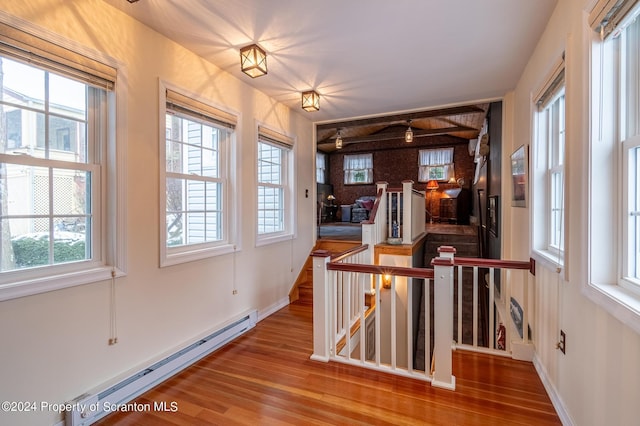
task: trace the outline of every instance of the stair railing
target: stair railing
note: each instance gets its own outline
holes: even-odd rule
[[[314,349],[312,359],[327,362],[331,360],[394,374],[430,381],[433,386],[455,390],[455,377],[452,370],[452,351],[454,347],[522,359],[529,359],[533,354],[528,332],[528,276],[519,283],[515,276],[530,269],[530,262],[455,257],[455,248],[447,246],[439,247],[439,256],[432,261],[433,269],[373,265],[365,263],[368,247],[363,245],[333,258],[327,251],[312,252],[314,283],[313,311]],[[502,300],[510,300],[513,286],[521,290],[519,296],[524,307],[515,317],[522,324],[523,336],[512,343],[513,329],[510,322],[505,331],[505,349],[498,349],[495,337],[499,329],[493,313],[494,303],[503,322],[512,321]],[[457,318],[469,317],[469,312],[463,312],[463,299],[465,291],[463,268],[470,268],[473,273],[472,328],[472,343],[463,342],[463,336],[468,332],[454,316],[454,273],[457,267]],[[487,269],[490,305],[488,323],[482,331],[478,324],[479,277]],[[421,327],[423,331],[424,359],[417,360],[414,343]],[[501,295],[495,294],[497,270],[503,274]],[[424,297],[424,314],[420,316],[419,301],[414,298],[421,290]],[[487,342],[480,344],[478,336],[481,331],[488,334]],[[372,281],[373,285],[372,298],[366,290]],[[454,342],[454,326],[457,327],[457,341]],[[418,317],[423,322],[413,329]],[[419,360],[424,368],[416,368]],[[430,290],[433,283],[433,304]],[[433,327],[431,321],[433,311]]]
[[[520,261],[476,258],[454,257],[454,263],[457,275],[456,285],[457,317],[454,321],[456,329],[455,344],[457,348],[506,356],[516,359],[532,361],[533,346],[530,341],[528,304],[529,298],[529,274],[532,270],[531,261]],[[478,309],[478,301],[483,293],[489,302],[488,319],[484,326],[480,325],[480,313]],[[458,319],[463,317],[464,298],[472,300],[472,322],[471,327]],[[463,277],[467,270],[473,274],[471,282]],[[480,291],[484,287],[486,291]]]
[[[386,209],[381,210],[387,215],[379,219],[379,222],[386,223],[386,236],[400,239],[402,244],[410,244],[425,231],[424,226],[426,222],[425,197],[425,193],[417,190],[413,189],[414,181],[408,180],[402,182],[402,188],[394,189],[388,188],[385,182],[384,187],[386,195]]]
[[[452,285],[452,259],[439,258],[433,269],[385,266],[357,263],[354,257],[366,252],[368,248],[364,245],[332,259],[327,251],[317,251],[313,253],[314,287],[313,308],[314,352],[311,358],[323,362],[336,361],[389,373],[430,381],[432,385],[455,390],[455,378],[451,373],[451,343],[454,335],[451,320],[453,314]],[[438,302],[434,310],[435,340],[433,352],[430,347],[430,339],[426,339],[422,371],[415,368],[414,345],[416,330],[412,326],[419,313],[419,301],[413,299],[419,285],[427,294],[425,301],[430,299],[428,290],[433,279],[435,283],[435,298]],[[431,330],[431,315],[423,315],[423,330]],[[374,281],[373,297],[369,297],[365,290],[370,281]]]

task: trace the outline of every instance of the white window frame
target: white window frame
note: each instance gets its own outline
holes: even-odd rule
[[[100,239],[92,244],[94,251],[90,260],[59,264],[8,272],[0,274],[0,301],[22,297],[70,287],[114,279],[126,275],[126,223],[124,219],[126,211],[125,178],[126,163],[124,150],[118,148],[118,141],[124,141],[126,137],[125,128],[116,123],[116,111],[126,112],[126,84],[114,84],[99,99],[101,113],[98,120],[99,134],[93,136],[99,138],[96,155],[100,174],[95,176],[98,186],[94,186],[93,225],[95,231],[92,237]],[[112,70],[117,70],[118,80],[126,81],[126,75],[114,59],[24,21],[19,21],[9,15],[0,12],[0,23],[4,32],[26,43],[20,47],[25,52],[37,52],[40,58],[31,65],[83,81],[87,74],[97,75],[101,81],[107,81]],[[39,158],[24,158],[24,162],[38,166],[55,167],[55,163],[44,165]],[[65,58],[74,58],[73,63],[78,63],[79,58],[84,65],[76,69],[63,64]],[[94,64],[97,72],[101,67],[107,74],[91,74]]]
[[[561,59],[555,64],[541,89],[534,98],[534,117],[535,129],[531,157],[531,189],[532,257],[552,269],[563,268],[565,255],[565,235],[567,211],[565,192],[565,173],[564,166],[566,131],[565,125],[566,119],[564,69],[564,60]],[[554,212],[559,211],[559,216],[554,217]]]
[[[345,154],[343,162],[344,178],[344,185],[356,185],[373,184],[373,153],[365,153],[363,154]],[[355,177],[360,173],[364,173],[364,181],[355,181]],[[359,163],[364,167],[352,167],[354,163]]]
[[[325,184],[327,179],[326,171],[327,161],[328,155],[321,152],[316,152],[316,183]]]
[[[294,167],[295,151],[295,138],[279,130],[274,129],[262,123],[258,123],[257,128],[256,155],[255,159],[256,171],[256,232],[256,247],[290,240],[295,237],[295,219],[296,215],[295,202],[295,171]],[[261,232],[259,222],[261,208],[259,198],[260,187],[276,188],[282,191],[283,214],[282,223],[282,229],[272,232]],[[281,158],[281,167],[280,174],[282,180],[278,185],[271,182],[260,182],[260,173],[259,148],[260,144],[265,144],[280,150]]]
[[[627,32],[621,30],[640,14],[640,2],[633,0],[621,4],[622,15],[609,17],[610,6],[606,0],[600,0],[590,15],[589,24],[599,32],[590,31],[592,44],[591,55],[591,129],[589,167],[589,279],[582,287],[582,291],[588,298],[640,334],[640,286],[627,276],[629,250],[632,246],[628,240],[630,223],[628,215],[633,209],[630,195],[637,195],[637,189],[629,182],[628,174],[636,171],[630,165],[629,150],[640,145],[640,116],[638,99],[627,111],[624,93],[638,93],[638,76],[640,70],[637,66],[632,76],[625,76]],[[637,52],[637,44],[631,51]],[[637,57],[631,63],[638,64]],[[608,26],[599,24],[608,21]]]
[[[638,194],[640,190],[640,135],[636,135],[627,139],[623,143],[623,178],[622,183],[623,213],[627,219],[622,221],[622,234],[626,240],[623,247],[621,285],[630,290],[640,293],[640,198]]]
[[[443,182],[448,182],[451,178],[455,179],[455,172],[454,151],[454,147],[446,147],[448,148],[428,149],[419,150],[418,155],[418,182],[427,182],[431,180],[435,180]],[[430,176],[432,169],[442,169],[443,178],[439,179],[434,179]]]
[[[164,81],[159,81],[160,139],[159,143],[160,157],[159,172],[160,182],[160,266],[164,267],[226,254],[238,251],[238,218],[236,182],[237,173],[236,136],[234,129],[237,119],[235,113],[221,108],[198,96]],[[167,178],[172,178],[195,179],[203,182],[220,184],[222,188],[222,227],[221,232],[223,236],[221,240],[186,244],[171,247],[167,245],[167,203]],[[169,89],[180,106],[180,112],[175,114],[183,118],[213,127],[224,127],[215,123],[230,123],[226,128],[228,135],[224,141],[220,141],[219,159],[220,171],[219,177],[211,178],[204,176],[191,176],[166,171],[166,119],[171,110],[167,105],[167,93]]]

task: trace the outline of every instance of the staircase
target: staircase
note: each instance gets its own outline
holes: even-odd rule
[[[289,301],[296,304],[309,305],[313,305],[313,276],[312,257],[309,255],[289,293]],[[351,248],[359,246],[362,243],[358,241],[334,240],[323,239],[318,240],[311,252],[318,250],[328,250],[332,255],[343,252]]]
[[[425,240],[424,259],[424,268],[430,268],[432,259],[438,256],[438,246],[453,246],[456,250],[456,257],[479,257],[480,255],[477,227],[473,226],[437,225],[427,229],[428,234]],[[470,315],[473,310],[473,302],[472,271],[466,269],[463,273],[463,316],[462,321],[466,324],[472,323],[473,319]],[[418,331],[416,350],[416,369],[424,370],[425,330],[421,327]],[[457,327],[454,327],[454,339],[462,343],[471,343],[473,338],[472,327],[466,326],[460,340],[457,335]],[[458,320],[458,275],[454,274],[454,325]],[[480,326],[484,328],[486,313],[486,306],[488,302],[479,301],[479,306],[481,313]],[[421,294],[421,303],[419,324],[424,324],[424,294]],[[433,289],[433,281],[430,285],[430,305],[433,306],[434,287]],[[429,333],[431,343],[429,347],[433,348],[433,331]],[[485,336],[480,333],[479,342],[484,342]],[[433,324],[433,309],[431,309],[431,324]]]
[[[438,257],[437,248],[444,245],[456,247],[456,257],[480,257],[477,227],[471,226],[442,225],[427,230],[428,233],[425,242],[424,267],[430,267],[431,258]]]

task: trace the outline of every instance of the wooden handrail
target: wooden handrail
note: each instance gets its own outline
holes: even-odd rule
[[[364,244],[364,245],[357,246],[349,249],[345,251],[331,256],[331,261],[334,262],[339,262],[350,256],[363,252],[367,250],[369,246],[368,244]]]
[[[362,222],[362,223],[367,224],[373,224],[375,223],[375,219],[380,201],[382,197],[383,192],[383,188],[379,188],[377,193],[373,208],[370,212],[369,217],[367,220]]]
[[[488,268],[518,269],[525,270],[531,270],[531,261],[525,261],[505,260],[497,259],[475,258],[454,257],[454,265],[459,266],[474,266]]]
[[[372,274],[401,276],[405,277],[416,278],[430,279],[434,278],[434,273],[433,269],[419,268],[413,268],[393,266],[372,265],[339,263],[331,262],[327,264],[327,269],[336,271],[365,273]]]

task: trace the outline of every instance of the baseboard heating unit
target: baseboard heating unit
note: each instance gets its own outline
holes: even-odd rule
[[[170,377],[254,327],[256,323],[257,311],[252,311],[241,318],[171,355],[140,371],[118,382],[79,396],[68,403],[72,409],[66,412],[65,421],[65,426],[81,426],[90,425],[115,410],[114,408],[121,404],[125,404]]]

